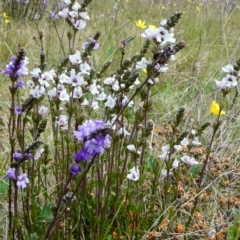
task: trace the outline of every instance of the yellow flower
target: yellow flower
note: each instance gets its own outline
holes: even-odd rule
[[[5,24],[6,24],[10,23],[10,20],[8,19],[6,19],[4,20]]]
[[[147,73],[147,69],[146,70],[145,68],[141,70],[145,73]]]
[[[3,18],[8,18],[8,17],[6,12],[3,13]]]
[[[199,6],[195,8],[197,9],[195,10],[200,11],[201,10]]]
[[[223,114],[224,116],[225,113],[222,109],[221,112],[220,111],[220,107],[218,103],[216,101],[212,101],[211,108],[210,110],[212,114],[217,115],[219,115],[219,113],[220,112],[220,114]]]
[[[175,3],[173,4],[174,8],[177,4]]]
[[[140,19],[137,21],[135,21],[137,27],[142,28],[146,28],[145,21],[143,21]]]
[[[164,8],[166,7],[162,6],[162,10],[166,9]]]
[[[156,28],[156,26],[154,25],[149,25],[149,28],[153,30],[157,29]]]

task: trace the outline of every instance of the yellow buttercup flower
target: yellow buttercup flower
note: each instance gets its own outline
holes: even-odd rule
[[[212,114],[217,115],[219,115],[219,111],[220,113],[222,115],[226,114],[225,113],[222,109],[221,112],[220,112],[220,108],[219,104],[215,101],[212,101],[211,108],[210,110]]]
[[[137,21],[135,21],[137,27],[142,28],[146,28],[145,21],[144,21],[140,19]]]
[[[200,11],[201,10],[199,6],[195,8],[197,9],[195,10]]]
[[[5,24],[11,23],[10,22],[10,20],[6,12],[4,12],[3,15],[4,20]]]
[[[154,25],[149,25],[149,28],[153,30],[157,29],[156,28],[156,26]]]
[[[147,74],[147,69],[143,68],[142,71]]]

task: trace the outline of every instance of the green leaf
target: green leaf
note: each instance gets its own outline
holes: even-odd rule
[[[2,179],[1,178],[0,185],[0,195],[4,194],[7,190],[9,185],[9,184]]]
[[[51,203],[48,203],[50,204],[44,206],[40,213],[38,217],[38,221],[44,221],[52,219],[53,215],[52,214],[52,208],[54,204],[52,201]]]
[[[150,156],[147,161],[147,167],[152,171],[153,170],[156,163],[156,159],[152,156]]]
[[[194,178],[198,177],[200,172],[202,168],[202,165],[200,164],[196,164],[198,165],[191,166],[190,170],[190,174],[191,173],[193,178]]]
[[[208,83],[205,87],[206,93],[211,93],[213,90],[212,84]]]

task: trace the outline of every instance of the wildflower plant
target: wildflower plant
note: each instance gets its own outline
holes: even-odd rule
[[[171,61],[175,61],[177,55],[187,44],[183,41],[177,41],[174,32],[175,27],[182,16],[182,12],[176,12],[168,19],[162,20],[157,27],[151,25],[147,28],[144,21],[140,20],[135,23],[144,32],[140,33],[144,43],[139,53],[126,59],[129,41],[134,41],[134,37],[123,39],[117,53],[121,60],[116,68],[112,67],[112,61],[107,61],[101,66],[94,64],[94,56],[101,53],[101,33],[97,32],[79,44],[76,38],[87,28],[90,17],[88,10],[89,0],[78,3],[77,1],[65,0],[60,7],[51,12],[53,19],[64,22],[67,30],[65,36],[58,39],[63,56],[58,65],[50,67],[44,51],[43,35],[39,30],[39,39],[41,43],[40,63],[31,68],[27,67],[32,63],[23,48],[19,48],[18,52],[4,68],[2,73],[9,77],[11,101],[8,130],[11,150],[5,177],[9,181],[8,194],[8,234],[10,239],[110,239],[115,238],[134,239],[152,239],[148,236],[170,238],[188,231],[197,209],[206,171],[212,151],[214,140],[221,124],[221,119],[228,108],[214,101],[211,110],[215,121],[212,125],[212,137],[206,148],[202,147],[201,137],[211,124],[206,122],[196,127],[185,119],[185,108],[180,108],[173,119],[168,124],[166,133],[161,143],[160,153],[155,152],[149,143],[155,129],[155,121],[149,117],[153,107],[152,92],[164,79],[164,75],[171,67]],[[240,69],[238,61],[236,66],[229,65],[222,69],[227,75],[215,82],[222,93],[223,99],[236,87]],[[190,200],[186,196],[189,188],[192,192]],[[63,38],[69,43],[63,45]]]

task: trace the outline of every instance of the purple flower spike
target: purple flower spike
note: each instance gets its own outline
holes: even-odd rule
[[[17,115],[21,115],[22,113],[22,108],[20,106],[16,106],[14,110],[14,113]]]
[[[18,152],[14,152],[16,153],[13,153],[13,156],[14,160],[18,161],[22,159],[22,154]]]
[[[81,168],[77,163],[73,163],[70,168],[70,173],[75,176],[76,175],[81,172]]]
[[[25,189],[27,185],[27,183],[28,185],[30,181],[29,180],[26,173],[22,173],[24,174],[19,175],[17,181],[17,186],[23,189]]]
[[[5,177],[13,180],[16,179],[15,172],[15,168],[9,168],[7,171],[6,175],[5,176]]]

